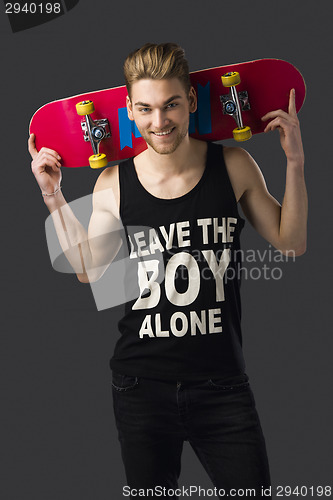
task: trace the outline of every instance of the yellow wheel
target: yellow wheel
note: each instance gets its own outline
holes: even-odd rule
[[[241,80],[238,72],[231,72],[227,73],[221,77],[222,83],[224,87],[229,87],[234,86],[239,84]]]
[[[95,110],[94,106],[93,101],[89,100],[87,101],[83,101],[76,104],[76,106],[77,114],[81,116],[86,115],[88,115],[94,112]]]
[[[250,128],[249,126],[245,126],[245,127],[233,129],[233,136],[235,141],[240,142],[245,141],[251,138],[252,137],[252,133]]]
[[[107,158],[105,154],[99,154],[97,155],[93,155],[89,157],[89,163],[91,168],[96,169],[101,168],[107,166],[108,162]]]

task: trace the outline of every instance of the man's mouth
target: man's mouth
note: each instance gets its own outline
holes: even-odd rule
[[[171,134],[171,133],[174,129],[175,128],[170,128],[170,129],[165,131],[159,132],[152,132],[154,135],[159,136],[165,136]]]

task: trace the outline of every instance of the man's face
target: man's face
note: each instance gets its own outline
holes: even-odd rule
[[[188,96],[179,78],[157,80],[149,79],[143,79],[139,80],[132,85],[131,98],[127,98],[128,115],[131,120],[135,120],[137,126],[142,136],[149,146],[156,152],[160,154],[170,154],[174,152],[188,134],[189,120],[189,113],[196,111],[196,96],[193,87]]]

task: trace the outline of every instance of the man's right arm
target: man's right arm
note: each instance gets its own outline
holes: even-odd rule
[[[106,168],[97,180],[93,196],[93,210],[89,225],[88,232],[77,219],[60,190],[61,174],[60,156],[53,150],[43,148],[38,152],[35,146],[33,134],[29,139],[29,151],[33,160],[31,166],[37,182],[41,189],[45,203],[51,214],[60,244],[67,259],[81,282],[89,282],[96,281],[103,274],[118,252],[122,242],[120,231],[122,227],[120,220],[118,206],[119,191],[118,182],[118,167]]]

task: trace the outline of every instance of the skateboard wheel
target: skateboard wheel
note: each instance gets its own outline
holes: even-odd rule
[[[234,86],[239,84],[241,80],[238,72],[231,72],[227,73],[221,77],[222,83],[224,87],[229,87]]]
[[[94,112],[95,110],[94,106],[93,101],[87,100],[89,101],[83,101],[76,104],[76,108],[78,115],[82,116],[84,115],[88,115]]]
[[[105,154],[96,154],[98,155],[93,155],[89,157],[89,163],[91,168],[96,169],[101,168],[107,166],[108,162],[107,158]]]
[[[245,127],[233,129],[233,136],[235,141],[240,142],[245,141],[251,138],[252,137],[252,133],[250,128],[249,126],[245,126]]]

